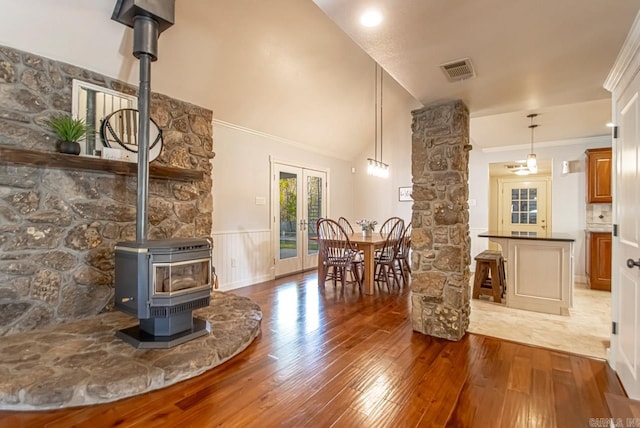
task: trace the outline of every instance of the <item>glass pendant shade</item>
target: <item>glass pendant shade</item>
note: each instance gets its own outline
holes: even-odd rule
[[[528,155],[527,161],[527,165],[528,169],[534,172],[533,170],[537,170],[537,162],[536,155],[533,153],[532,153]]]
[[[383,163],[383,162],[368,158],[368,164],[367,171],[368,175],[371,175],[377,177],[384,178],[388,178],[389,174],[389,168],[388,164]]]

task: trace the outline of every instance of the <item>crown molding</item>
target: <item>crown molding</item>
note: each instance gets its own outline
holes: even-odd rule
[[[603,135],[572,139],[561,140],[542,142],[536,142],[534,146],[537,148],[545,148],[576,145],[598,144],[605,145],[611,145],[611,135],[607,135]],[[530,144],[519,144],[521,145],[516,145],[493,147],[483,148],[480,150],[484,153],[489,153],[504,152],[524,149],[529,150],[531,146]]]
[[[626,71],[631,68],[633,70],[637,69],[640,64],[640,59],[637,54],[640,47],[640,11],[636,17],[629,31],[621,49],[608,76],[603,85],[604,88],[612,93],[620,83]]]
[[[352,159],[348,159],[345,157],[338,156],[334,153],[327,152],[327,151],[298,142],[259,131],[239,125],[213,118],[212,124],[221,126],[241,132],[271,140],[275,142],[291,146],[304,151],[316,153],[329,157],[345,161],[352,161]]]

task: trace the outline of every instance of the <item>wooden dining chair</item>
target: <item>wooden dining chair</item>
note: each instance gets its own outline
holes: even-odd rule
[[[350,223],[346,218],[341,216],[340,218],[339,216],[338,222],[347,234],[353,234],[354,230]]]
[[[408,223],[405,228],[400,241],[396,255],[395,260],[397,264],[401,274],[402,279],[406,284],[411,273],[410,259],[410,255],[411,237],[412,227],[411,223]]]
[[[343,228],[348,235],[354,234],[354,230],[351,225],[349,221],[344,217],[339,217],[338,222]],[[364,255],[362,251],[363,250],[359,250],[357,255],[354,260],[354,263],[358,264],[357,268],[363,271],[364,269],[363,265],[364,259]],[[356,244],[353,245],[357,248],[359,246]]]
[[[404,228],[404,220],[398,217],[391,217],[385,221],[380,228],[380,234],[384,237],[386,237],[393,228],[398,221],[402,222],[402,228]]]
[[[394,285],[400,287],[400,283],[395,265],[396,263],[396,256],[399,250],[400,243],[404,229],[404,221],[397,217],[396,220],[384,222],[383,226],[386,226],[385,240],[383,247],[376,251],[374,255],[375,267],[375,277],[376,281],[380,281],[384,280],[387,285],[389,291],[391,291],[391,284],[390,280],[392,280]]]
[[[339,280],[344,288],[346,282],[347,272],[351,271],[360,289],[362,289],[362,278],[358,268],[358,264],[355,260],[359,251],[351,242],[348,235],[338,222],[330,219],[324,219],[318,222],[318,238],[320,243],[319,247],[323,263],[324,272],[318,274],[324,274],[326,279],[332,279],[335,287]]]

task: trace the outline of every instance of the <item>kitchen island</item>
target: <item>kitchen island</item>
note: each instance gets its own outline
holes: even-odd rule
[[[506,262],[506,281],[507,285],[506,304],[509,307],[547,313],[568,315],[568,309],[573,305],[573,245],[576,239],[564,234],[546,234],[542,235],[529,232],[518,233],[514,232],[509,234],[490,231],[477,235],[499,244]]]

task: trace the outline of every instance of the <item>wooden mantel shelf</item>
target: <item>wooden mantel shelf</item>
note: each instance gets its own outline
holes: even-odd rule
[[[4,146],[0,146],[0,163],[49,167],[53,168],[107,172],[120,175],[132,176],[137,175],[138,165],[134,163],[83,156],[72,155],[52,152],[45,152],[21,149]],[[201,181],[204,177],[204,172],[157,165],[150,165],[149,172],[149,178],[180,180],[178,181]]]

